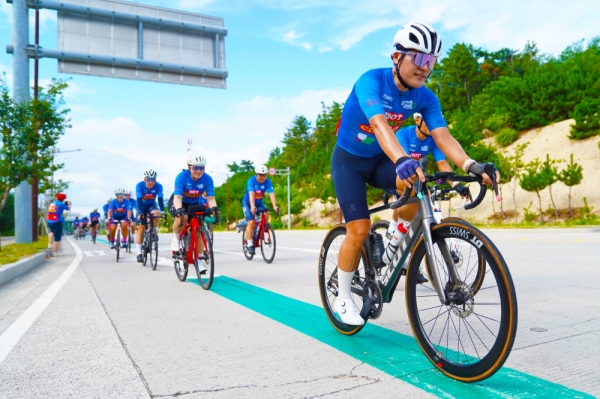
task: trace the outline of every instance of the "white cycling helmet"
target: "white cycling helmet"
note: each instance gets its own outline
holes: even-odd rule
[[[419,113],[415,113],[414,112],[413,117],[416,120],[418,118],[422,119],[422,115]]]
[[[268,170],[266,166],[264,165],[260,165],[255,168],[255,173],[258,174],[267,174]]]
[[[144,178],[150,178],[155,179],[157,176],[157,172],[152,169],[150,169],[144,172]]]
[[[187,164],[191,166],[204,166],[206,165],[206,161],[205,157],[201,154],[196,152],[190,152],[187,157]]]
[[[394,37],[392,47],[393,47],[392,56],[399,50],[416,50],[427,54],[431,54],[438,58],[441,54],[442,46],[442,41],[440,35],[430,25],[422,23],[413,22],[404,25],[402,29],[398,30]]]
[[[122,195],[126,194],[126,190],[122,188],[119,188],[115,189],[115,195],[121,194]]]
[[[132,193],[132,191],[130,190],[126,190],[125,193],[127,195],[131,195]]]
[[[107,202],[111,202],[113,198],[111,197],[110,196],[107,200]]]

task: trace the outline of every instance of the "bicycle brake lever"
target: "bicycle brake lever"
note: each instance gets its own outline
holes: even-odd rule
[[[490,178],[492,182],[492,185],[496,198],[497,201],[501,201],[501,198],[499,193],[498,184],[497,184],[495,171],[496,169],[493,163],[486,163],[484,166],[484,170],[485,172]]]

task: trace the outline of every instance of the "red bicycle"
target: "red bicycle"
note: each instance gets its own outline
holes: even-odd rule
[[[255,216],[255,225],[253,235],[253,242],[255,249],[260,246],[262,255],[265,262],[269,264],[274,260],[276,249],[276,240],[274,230],[270,224],[266,221],[266,216],[271,209],[262,209],[264,210],[257,209]],[[247,260],[252,260],[254,255],[248,252],[247,240],[244,230],[242,236],[243,251]]]
[[[197,274],[199,283],[202,288],[206,290],[210,289],[213,281],[214,273],[214,262],[212,242],[210,235],[204,223],[204,217],[208,216],[212,213],[202,205],[191,205],[185,214],[188,216],[188,222],[178,237],[180,250],[173,254],[174,267],[179,281],[185,281],[187,277],[189,264],[193,264]],[[203,250],[201,254],[199,252],[198,243],[201,239]],[[183,216],[180,221],[180,226],[183,226]]]

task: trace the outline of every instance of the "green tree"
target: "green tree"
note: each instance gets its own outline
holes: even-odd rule
[[[576,123],[571,126],[569,138],[579,140],[600,134],[600,98],[585,98],[574,108],[573,115]]]
[[[543,174],[547,184],[549,190],[551,201],[556,218],[558,218],[558,214],[555,203],[553,197],[552,190],[552,186],[557,180],[558,182],[559,175],[556,164],[562,160],[556,160],[550,159],[549,154],[546,155],[546,160],[542,163],[540,173]]]
[[[516,146],[513,152],[501,157],[498,167],[501,173],[501,178],[504,183],[500,185],[500,191],[504,185],[507,185],[512,195],[514,210],[514,214],[515,226],[518,224],[517,216],[516,191],[517,185],[521,177],[521,172],[524,166],[524,162],[522,160],[525,148],[528,146],[529,142]]]
[[[253,173],[255,168],[253,162],[248,160],[243,160],[241,161],[240,170],[242,172],[251,172]]]
[[[548,186],[547,176],[541,170],[542,166],[538,157],[536,159],[528,163],[525,167],[525,173],[521,176],[520,183],[521,188],[529,192],[535,192],[538,198],[540,217],[541,222],[544,223],[540,192]]]
[[[571,218],[573,217],[573,213],[571,205],[571,191],[572,187],[581,183],[583,176],[583,170],[582,166],[574,162],[574,156],[572,152],[570,156],[570,161],[567,165],[559,174],[559,180],[564,184],[569,187],[568,203],[569,211]]]
[[[284,162],[286,162],[287,166],[296,165],[300,163],[305,163],[308,149],[312,146],[310,144],[311,134],[311,124],[305,117],[300,115],[295,118],[290,126],[285,133],[282,141],[285,145],[282,156]]]
[[[1,136],[0,161],[0,212],[6,204],[10,190],[17,186],[22,181],[32,182],[36,179],[42,182],[52,176],[55,171],[63,167],[63,165],[54,163],[55,146],[58,140],[70,126],[68,116],[69,109],[64,108],[63,92],[68,86],[66,82],[59,80],[54,80],[45,88],[39,90],[38,98],[33,98],[17,103],[10,97],[5,78],[0,80],[0,132]]]

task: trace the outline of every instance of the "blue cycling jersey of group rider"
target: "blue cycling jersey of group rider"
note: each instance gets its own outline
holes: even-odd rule
[[[91,212],[89,215],[89,220],[90,218],[91,222],[98,222],[100,218],[100,213],[96,212]]]
[[[255,175],[250,178],[247,183],[246,187],[246,191],[242,202],[249,205],[249,193],[254,191],[255,206],[259,207],[263,204],[263,200],[265,196],[265,193],[272,193],[274,192],[272,184],[268,177],[263,183],[259,183]]]
[[[77,219],[78,220],[74,220],[72,223],[73,227],[79,227],[81,224],[81,220]]]
[[[103,209],[104,215],[107,215],[109,207],[110,204],[108,203],[104,205],[102,209]]]
[[[137,208],[137,203],[136,199],[132,198],[129,199],[129,200],[132,213],[132,217],[135,218],[135,211]]]
[[[156,182],[152,188],[148,188],[145,182],[141,180],[136,186],[136,190],[137,206],[138,212],[147,211],[151,209],[160,207],[160,211],[164,212],[163,192],[163,188],[161,184]],[[157,198],[158,200],[158,207],[157,204]]]
[[[416,130],[416,126],[410,126],[401,129],[396,133],[396,137],[407,155],[413,159],[418,160],[427,156],[430,152],[436,162],[446,160],[445,156],[437,146],[432,136],[426,136],[425,140],[421,140],[417,137]]]
[[[211,177],[205,173],[197,180],[194,181],[189,170],[184,170],[178,174],[175,180],[175,185],[173,194],[176,195],[182,196],[182,203],[190,205],[200,203],[200,198],[205,191],[208,197],[214,197],[214,185],[212,177]]]
[[[389,125],[395,134],[415,112],[421,113],[426,124],[430,130],[446,126],[438,99],[431,90],[424,86],[403,92],[399,90],[395,84],[391,68],[382,68],[368,71],[359,78],[345,104],[338,130],[337,145],[346,151],[359,157],[370,158],[380,155],[383,151],[377,140],[369,121],[374,116],[380,114],[385,115]]]
[[[119,203],[117,198],[116,198],[111,201],[111,202],[109,206],[109,210],[112,210],[112,218],[122,219],[122,218],[127,216],[127,211],[131,210],[131,205],[129,201],[124,198],[123,198],[122,202]]]
[[[89,222],[89,218],[85,217],[84,216],[81,220],[82,224],[88,224]]]

